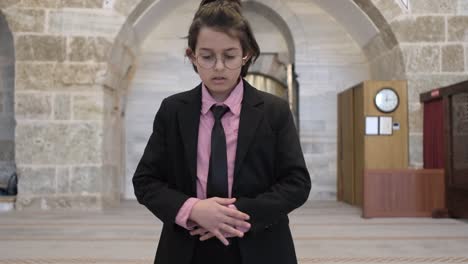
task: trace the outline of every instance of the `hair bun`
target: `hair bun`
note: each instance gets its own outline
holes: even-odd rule
[[[225,2],[235,4],[239,6],[240,7],[242,6],[241,1],[242,0],[202,0],[200,4],[200,7],[214,2],[221,2],[219,3]]]

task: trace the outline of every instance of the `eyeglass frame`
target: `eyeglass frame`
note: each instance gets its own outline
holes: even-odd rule
[[[222,55],[222,60],[221,60],[224,67],[231,70],[236,70],[243,67],[245,64],[249,56],[248,55],[240,58],[242,59],[241,62],[242,62],[240,66],[236,68],[231,68],[226,66],[225,57],[225,55]],[[193,53],[192,56],[200,67],[207,70],[212,69],[215,67],[218,61],[218,56],[215,56],[215,60],[212,66],[208,68],[204,67],[199,63],[198,58],[202,55],[196,55],[196,57]],[[241,55],[235,55],[235,57],[239,57]]]

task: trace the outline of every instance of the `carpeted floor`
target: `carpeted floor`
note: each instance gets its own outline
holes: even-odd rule
[[[310,202],[290,215],[292,229],[299,261],[300,264],[317,263],[326,264],[341,263],[468,263],[468,223],[452,219],[408,218],[393,218],[361,219],[360,210],[342,203],[327,201],[320,202]],[[144,208],[133,201],[126,201],[120,208],[98,212],[73,213],[67,212],[13,212],[0,214],[0,264],[35,263],[66,264],[109,264],[152,263],[161,227],[161,223]]]

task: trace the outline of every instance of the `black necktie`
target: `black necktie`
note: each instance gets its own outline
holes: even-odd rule
[[[228,186],[227,163],[227,154],[226,139],[223,127],[221,121],[222,116],[230,109],[224,106],[213,106],[211,109],[215,120],[211,136],[211,150],[207,186],[207,198],[214,197],[219,197],[228,198]]]

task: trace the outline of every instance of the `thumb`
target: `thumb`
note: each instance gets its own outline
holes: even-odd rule
[[[224,205],[228,205],[234,203],[236,200],[236,198],[223,198],[215,197],[214,200],[216,202],[219,204]]]

